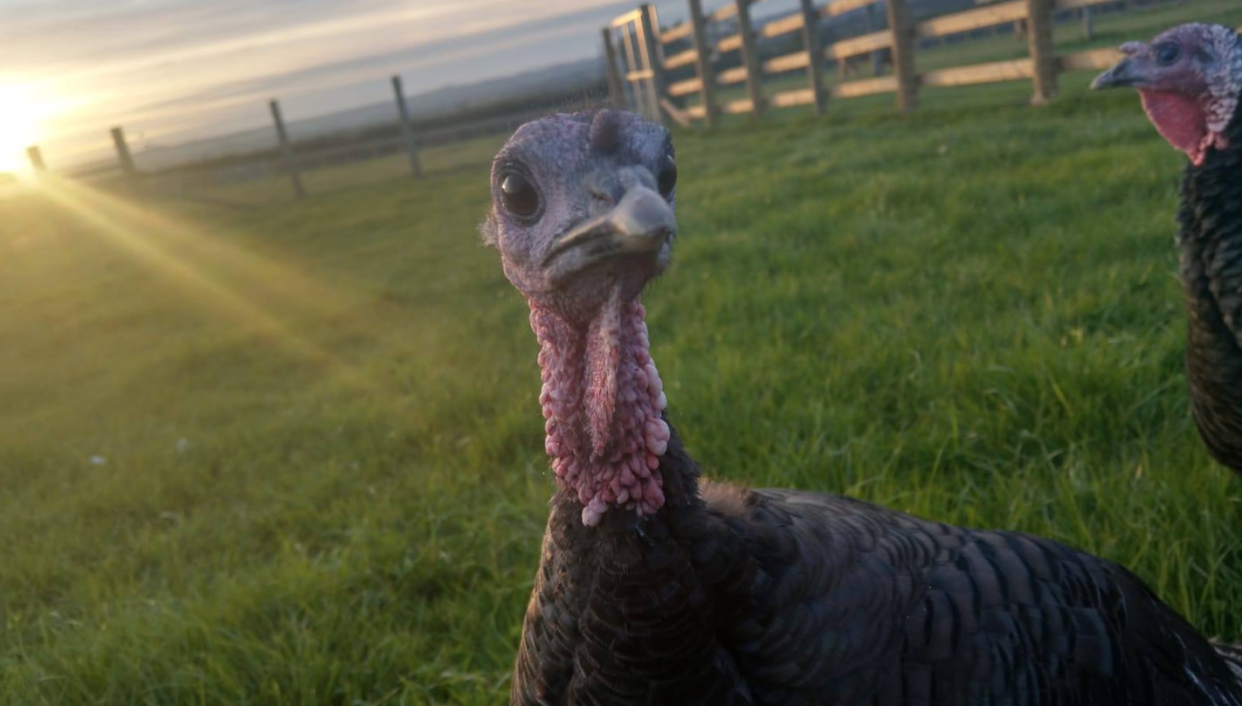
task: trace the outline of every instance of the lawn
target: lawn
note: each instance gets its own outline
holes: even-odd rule
[[[485,165],[443,172],[419,182],[397,177],[292,203],[275,201],[243,211],[130,203],[67,184],[0,202],[0,699],[15,704],[502,704],[552,485],[543,451],[535,342],[521,301],[475,233],[489,200]],[[888,102],[859,102],[820,121],[803,114],[703,133],[678,132],[681,234],[674,267],[646,296],[653,342],[677,427],[712,478],[844,493],[943,521],[1047,535],[1130,566],[1205,633],[1242,639],[1242,486],[1209,460],[1192,427],[1181,363],[1185,325],[1172,238],[1180,157],[1155,136],[1131,94],[1086,95],[1078,75],[1050,107],[1025,107],[1029,86],[969,89],[908,116],[893,115]]]

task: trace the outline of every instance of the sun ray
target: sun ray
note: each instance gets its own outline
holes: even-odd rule
[[[323,317],[326,311],[344,311],[366,300],[360,292],[325,287],[315,278],[256,254],[225,243],[222,239],[108,194],[48,175],[37,181],[40,193],[85,225],[88,230],[193,297],[206,311],[267,340],[289,357],[321,366],[327,374],[326,380],[340,383],[396,409],[403,401],[327,348],[297,332],[288,320],[309,316]],[[207,266],[230,273],[230,280],[206,274]],[[275,314],[277,306],[293,316]]]
[[[342,280],[337,287],[325,287],[323,274],[307,275],[288,252],[265,254],[258,243],[252,242],[244,249],[231,243],[235,239],[96,189],[87,188],[69,181],[52,178],[46,186],[72,196],[79,203],[93,212],[134,229],[135,234],[149,237],[154,247],[181,260],[211,263],[245,281],[248,290],[256,290],[276,299],[284,306],[297,309],[301,313],[323,313],[330,310],[342,310],[364,303],[366,295],[356,283]]]

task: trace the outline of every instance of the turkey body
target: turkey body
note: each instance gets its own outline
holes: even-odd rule
[[[555,497],[512,685],[512,704],[800,704],[894,706],[1069,706],[1242,704],[1242,690],[1226,658],[1124,568],[1048,540],[1017,533],[974,531],[926,521],[844,497],[783,490],[748,491],[697,483],[697,470],[675,437],[663,462],[669,503],[651,518],[611,512],[600,527],[586,528],[578,521],[582,506],[564,492]]]
[[[1219,462],[1242,474],[1242,111],[1233,119],[1229,133],[1230,148],[1210,154],[1202,166],[1188,165],[1183,182],[1179,222],[1180,267],[1190,320],[1187,353],[1187,372],[1196,425],[1208,449]]]

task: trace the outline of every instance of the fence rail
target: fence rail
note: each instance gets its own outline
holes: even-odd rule
[[[911,21],[909,0],[831,0],[819,6],[812,0],[801,0],[801,8],[754,27],[750,10],[765,0],[735,0],[711,12],[703,12],[702,0],[689,0],[689,18],[661,31],[655,8],[647,3],[614,19],[604,30],[608,70],[626,90],[615,90],[613,99],[658,120],[667,118],[684,125],[701,120],[712,126],[717,115],[762,114],[766,109],[812,105],[822,114],[827,100],[895,93],[899,111],[916,109],[920,89],[1028,80],[1032,82],[1032,103],[1043,103],[1056,95],[1058,73],[1108,67],[1122,57],[1115,49],[1098,49],[1058,55],[1052,43],[1056,12],[1074,11],[1093,14],[1097,5],[1116,4],[1118,0],[1007,0],[958,12]],[[916,45],[1002,25],[1014,25],[1027,35],[1027,57],[918,72],[915,65]],[[820,45],[820,22],[874,6],[884,6],[888,27]],[[826,60],[843,65],[853,58],[879,52],[891,55],[892,75],[842,82],[828,89],[822,73]],[[763,78],[806,69],[808,86],[765,94]],[[761,45],[801,32],[800,49],[761,56]],[[717,98],[719,89],[745,85],[745,98]],[[625,48],[624,54],[613,49],[614,42]]]
[[[504,133],[527,121],[543,116],[548,109],[533,106],[497,115],[476,117],[449,123],[437,117],[415,130],[400,77],[394,76],[389,79],[395,103],[392,123],[377,122],[363,129],[364,134],[323,135],[299,142],[286,125],[279,101],[273,100],[266,105],[274,129],[270,146],[244,149],[214,157],[185,158],[160,167],[144,166],[141,152],[131,152],[125,129],[116,126],[110,130],[115,159],[53,171],[60,177],[105,188],[125,190],[129,194],[204,202],[220,205],[246,207],[284,194],[300,200],[316,193],[371,179],[405,177],[422,178],[427,171],[420,156],[426,150],[439,150],[442,156],[435,161],[444,168],[443,150],[479,137]],[[393,158],[372,176],[367,173],[329,175],[325,172],[384,158],[404,157],[407,166],[402,170]],[[36,176],[52,174],[38,145],[27,148],[27,157]],[[251,188],[256,182],[267,182],[258,190]],[[478,159],[471,152],[466,159]],[[312,189],[311,182],[321,185]]]
[[[1097,7],[1127,0],[1007,0],[933,17],[912,17],[908,0],[797,0],[797,10],[761,22],[752,18],[752,10],[767,0],[735,0],[708,12],[702,0],[688,0],[688,19],[663,28],[653,5],[644,4],[615,18],[601,30],[607,88],[612,104],[627,106],[655,120],[712,126],[723,115],[759,116],[770,110],[808,106],[821,115],[833,101],[882,94],[894,94],[899,111],[916,109],[920,90],[1030,80],[1035,104],[1055,96],[1058,73],[1102,69],[1117,61],[1120,53],[1108,48],[1057,54],[1052,43],[1056,13],[1081,12],[1089,33]],[[124,128],[113,128],[114,161],[58,172],[72,179],[131,188],[140,193],[247,205],[257,198],[296,198],[350,184],[352,178],[418,177],[464,159],[484,159],[463,144],[461,151],[448,145],[487,134],[497,134],[553,109],[567,108],[564,95],[538,105],[513,103],[452,124],[434,118],[414,128],[399,77],[391,77],[395,121],[356,135],[323,136],[299,142],[285,128],[278,102],[268,106],[274,124],[270,143],[244,154],[183,160],[179,165],[156,169],[145,153],[131,153]],[[1026,56],[953,67],[916,68],[915,55],[949,37],[1004,24],[1021,24],[1026,43]],[[851,79],[844,70],[831,87],[824,74],[830,61],[843,69],[863,55],[886,57],[892,72],[882,76],[878,60],[874,77]],[[41,148],[32,145],[26,152],[36,173],[48,170]],[[835,24],[852,26],[850,36],[824,36]],[[772,84],[768,79],[801,71],[807,77]],[[348,166],[384,157],[373,172]],[[865,27],[845,16],[857,10],[866,15]],[[575,94],[568,105],[592,107]],[[419,155],[432,148],[429,165]]]

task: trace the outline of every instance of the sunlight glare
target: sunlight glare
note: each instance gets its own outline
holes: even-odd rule
[[[300,333],[295,323],[311,316],[340,316],[371,300],[365,292],[330,287],[292,266],[259,252],[228,245],[225,239],[102,192],[47,173],[38,182],[39,192],[83,225],[85,229],[196,298],[204,310],[233,324],[234,330],[258,333],[289,357],[323,366],[325,379],[346,386],[397,412],[406,400],[391,393],[357,365],[339,357],[333,350]],[[220,278],[224,271],[232,275]]]
[[[42,116],[40,107],[27,90],[20,85],[0,79],[0,172],[15,172],[27,168],[27,162],[25,152],[26,148],[37,143],[40,138],[39,129],[39,121]]]

